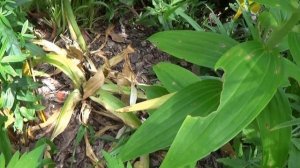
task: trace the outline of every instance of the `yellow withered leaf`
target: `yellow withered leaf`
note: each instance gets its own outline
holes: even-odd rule
[[[155,109],[159,107],[173,96],[176,93],[172,93],[170,94],[169,94],[162,96],[161,97],[152,99],[135,104],[131,106],[129,106],[122,108],[116,110],[116,112],[129,112],[145,110]]]
[[[81,95],[79,90],[77,89],[75,89],[67,98],[60,112],[58,119],[55,124],[54,130],[52,134],[50,139],[52,140],[55,138],[64,131],[69,123],[75,108],[78,103],[81,99]]]
[[[42,46],[45,51],[53,52],[59,55],[63,55],[65,56],[67,55],[67,51],[66,50],[61,48],[55,44],[49,41],[45,40],[36,40],[32,42],[38,45]]]

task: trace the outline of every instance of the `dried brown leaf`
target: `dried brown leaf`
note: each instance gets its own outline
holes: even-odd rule
[[[76,43],[72,45],[67,45],[68,52],[68,56],[72,58],[76,58],[77,59],[81,61],[79,62],[82,62],[84,58],[84,56],[83,52],[77,43]]]
[[[86,84],[83,90],[84,92],[83,99],[85,99],[92,95],[104,84],[105,78],[104,74],[103,73],[102,69],[99,69],[94,76],[89,79]]]
[[[104,168],[103,164],[101,163],[95,154],[92,148],[88,139],[88,136],[86,132],[84,138],[85,139],[86,147],[86,155],[89,159],[90,157],[90,159],[95,166],[97,168]]]

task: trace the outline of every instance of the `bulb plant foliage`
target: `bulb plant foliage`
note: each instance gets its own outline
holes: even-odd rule
[[[256,18],[252,17],[251,9],[248,1],[240,2],[243,18],[251,35],[252,36],[243,41],[237,41],[225,34],[200,31],[183,31],[179,30],[159,32],[148,39],[160,49],[175,57],[183,59],[201,67],[210,68],[218,74],[223,70],[222,76],[198,76],[187,70],[169,63],[160,63],[153,68],[162,85],[148,91],[157,97],[173,93],[162,105],[152,112],[150,116],[134,133],[120,149],[119,156],[124,162],[155,151],[168,149],[167,154],[160,167],[165,168],[195,166],[197,161],[207,156],[230,142],[230,146],[234,149],[232,158],[220,159],[221,163],[233,167],[251,166],[256,167],[299,167],[299,162],[296,158],[300,155],[299,142],[299,101],[298,97],[300,77],[300,48],[299,44],[300,36],[299,26],[300,16],[299,0],[293,0],[281,1],[277,0],[255,0],[256,5],[260,4],[260,12],[256,14]],[[254,144],[250,150],[243,147],[243,141]],[[116,110],[124,112],[129,111],[132,107]]]

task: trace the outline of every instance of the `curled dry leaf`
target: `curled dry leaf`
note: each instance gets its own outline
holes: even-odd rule
[[[91,106],[89,103],[88,105],[86,101],[83,101],[82,106],[80,112],[80,121],[83,125],[87,125],[88,123],[89,116],[91,112]]]
[[[84,91],[83,99],[85,99],[94,94],[104,83],[105,77],[103,73],[102,69],[99,69],[94,76],[89,79],[84,87],[83,91]]]
[[[101,163],[95,154],[92,148],[88,139],[88,136],[86,132],[84,136],[84,137],[86,145],[86,155],[89,159],[90,157],[90,159],[96,168],[104,168],[103,164]]]
[[[32,42],[38,45],[42,46],[45,51],[53,52],[59,55],[63,55],[65,56],[67,55],[67,51],[66,50],[61,48],[55,44],[49,41],[42,39],[44,40],[35,40]]]
[[[75,58],[81,61],[82,62],[84,58],[84,55],[82,51],[77,43],[76,43],[72,45],[68,45],[67,47],[68,51],[68,56],[72,58]]]

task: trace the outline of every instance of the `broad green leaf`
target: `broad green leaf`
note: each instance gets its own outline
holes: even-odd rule
[[[216,65],[216,68],[221,68],[225,70],[224,79],[223,90],[221,94],[220,104],[217,110],[206,117],[187,117],[179,130],[161,167],[163,168],[176,167],[180,167],[203,158],[211,152],[216,150],[226,143],[235,136],[243,129],[253,121],[271,100],[282,80],[283,73],[281,63],[278,56],[264,50],[263,45],[255,41],[250,41],[235,46],[223,55]]]
[[[260,133],[263,151],[263,156],[262,167],[284,167],[285,164],[288,157],[289,149],[291,138],[291,127],[273,131],[270,129],[274,126],[282,122],[288,121],[291,117],[292,111],[290,107],[288,99],[282,90],[278,90],[278,91],[270,102],[264,110],[260,114],[256,119],[258,125],[258,129]]]
[[[34,168],[40,166],[42,158],[42,154],[43,154],[45,147],[45,145],[41,145],[28,153],[23,154],[19,160],[15,165],[13,168]]]
[[[107,168],[125,168],[124,164],[123,163],[120,158],[113,156],[107,152],[103,150],[102,153],[104,157],[105,161],[106,159],[106,164]]]
[[[81,95],[79,90],[77,89],[76,89],[69,94],[62,108],[58,117],[58,120],[56,121],[54,129],[50,139],[52,140],[55,138],[65,130],[69,123],[74,111],[76,106],[81,99]]]
[[[103,90],[99,90],[101,91],[98,91],[98,96],[95,97],[93,96],[90,97],[93,101],[103,106],[110,112],[114,115],[121,119],[124,123],[133,128],[138,128],[141,124],[140,120],[132,113],[120,113],[116,112],[116,110],[126,106],[125,105],[120,99],[119,99],[114,96],[108,92]]]
[[[175,92],[189,85],[199,81],[200,79],[198,76],[187,70],[177,65],[165,62],[163,62],[154,66],[153,69],[156,75],[165,88],[170,92]]]
[[[2,58],[1,63],[7,63],[18,62],[22,62],[28,58],[24,55],[12,55],[10,56],[6,56]]]
[[[149,153],[169,146],[172,142],[175,136],[183,121],[187,115],[201,116],[205,116],[216,109],[219,103],[219,96],[221,91],[221,87],[222,83],[217,80],[204,80],[193,84],[181,90],[173,96],[149,117],[141,126],[131,137],[122,149],[121,148],[120,154],[123,161],[126,161],[137,157],[141,155]]]
[[[296,1],[292,0],[287,0],[283,1],[281,0],[254,0],[257,2],[267,6],[275,8],[279,8],[287,11],[291,11],[293,10],[298,6]]]
[[[137,86],[139,87],[143,90],[144,90],[146,95],[148,99],[151,99],[159,97],[165,95],[169,93],[164,87],[155,85],[146,86],[142,85]]]
[[[300,33],[292,32],[290,32],[288,36],[288,42],[291,54],[293,58],[296,63],[296,64],[300,66],[300,47],[299,43],[300,39]]]
[[[85,76],[82,70],[70,59],[62,55],[50,54],[46,54],[48,55],[41,57],[39,57],[35,60],[50,64],[56,67],[62,71],[71,79],[75,86],[75,88],[80,88],[83,83],[84,81],[85,83]]]
[[[184,31],[178,30],[176,31],[170,31],[160,32],[153,35],[148,39],[154,44],[161,50],[170,54],[175,57],[180,58],[192,63],[203,66],[213,68],[218,59],[222,56],[224,52],[225,52],[238,43],[229,37],[214,33],[206,32],[188,31]]]
[[[18,161],[19,161],[20,153],[19,151],[16,151],[10,160],[7,166],[7,168],[14,168]]]

